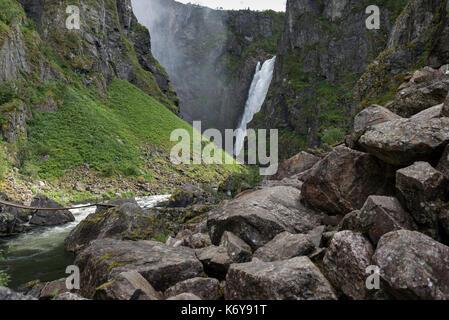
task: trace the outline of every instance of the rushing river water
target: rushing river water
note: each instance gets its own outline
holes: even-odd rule
[[[58,279],[66,276],[65,271],[67,266],[72,264],[74,260],[74,255],[64,251],[64,240],[77,225],[90,214],[96,211],[96,207],[73,209],[71,211],[75,218],[74,222],[66,224],[62,226],[50,227],[42,227],[36,228],[32,231],[12,238],[0,239],[0,250],[3,250],[5,258],[0,264],[0,269],[5,271],[12,277],[8,287],[15,288],[29,281],[38,279],[42,281],[49,281]],[[171,195],[159,195],[155,196],[136,198],[140,207],[147,209],[155,207],[160,203],[168,200]]]

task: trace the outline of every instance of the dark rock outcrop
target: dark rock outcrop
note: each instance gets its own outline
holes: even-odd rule
[[[34,225],[43,226],[52,226],[61,225],[66,223],[75,221],[73,214],[67,210],[59,210],[55,211],[49,210],[38,210],[32,214],[32,218],[30,220],[30,224]],[[63,206],[51,199],[47,197],[42,195],[38,195],[33,199],[31,203],[31,207],[44,208],[63,208]]]
[[[228,254],[227,248],[220,246],[212,246],[196,250],[196,255],[203,265],[204,270],[207,275],[216,278],[220,280],[224,280],[228,271],[229,267],[233,262]]]

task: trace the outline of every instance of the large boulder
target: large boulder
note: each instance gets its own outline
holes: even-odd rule
[[[133,271],[137,271],[158,291],[164,291],[178,282],[198,276],[203,270],[201,262],[196,258],[194,250],[186,247],[179,247],[175,248],[167,246],[161,243],[152,241],[124,241],[112,239],[101,239],[94,241],[85,249],[79,253],[74,264],[80,268],[81,274],[81,292],[84,297],[91,298],[96,293],[96,289],[106,285],[122,272]]]
[[[438,210],[434,210],[433,201],[446,201],[448,194],[448,182],[444,175],[435,169],[427,162],[417,162],[408,167],[398,170],[396,176],[396,186],[399,198],[408,210],[418,224],[427,233],[433,237],[437,236],[438,232]]]
[[[13,214],[6,212],[0,212],[0,237],[6,237],[22,233],[30,230],[30,228],[25,225],[23,221]]]
[[[366,299],[369,293],[366,287],[366,279],[368,275],[366,272],[366,268],[371,265],[371,258],[374,251],[372,245],[364,236],[359,233],[355,233],[351,231],[342,231],[335,234],[327,251],[323,260],[323,265],[327,278],[337,287],[338,287],[345,296],[355,300]]]
[[[59,210],[55,211],[51,210],[39,210],[34,212],[29,224],[43,226],[53,226],[66,224],[66,223],[75,221],[73,214],[68,210]],[[63,208],[63,206],[51,199],[45,196],[41,195],[37,195],[31,202],[31,207],[44,208]]]
[[[360,224],[365,233],[369,236],[370,240],[376,245],[380,238],[385,234],[389,232],[402,229],[415,230],[416,227],[410,214],[404,210],[399,201],[395,197],[375,196],[370,196],[361,210],[360,217]]]
[[[220,284],[217,279],[209,278],[194,278],[180,282],[166,290],[164,294],[166,298],[177,296],[184,293],[190,293],[195,295],[199,297],[203,300],[217,300],[219,297]]]
[[[434,159],[445,145],[449,143],[449,118],[434,118],[429,120],[413,119],[400,119],[390,121],[373,126],[362,135],[358,141],[359,145],[372,154],[384,161],[393,165],[399,165],[404,166],[409,165],[416,161],[425,161]]]
[[[81,250],[88,246],[92,241],[98,239],[111,238],[123,240],[148,240],[153,238],[159,234],[165,232],[166,228],[164,221],[156,218],[155,213],[151,210],[143,210],[136,204],[127,202],[122,204],[120,207],[107,210],[100,210],[91,214],[78,224],[71,232],[65,240],[65,250],[72,252],[76,252]]]
[[[29,222],[30,218],[30,216],[28,213],[25,209],[9,206],[2,204],[0,204],[0,213],[7,213],[15,217],[17,221],[21,223],[25,223]],[[0,197],[0,201],[1,200],[15,204],[19,205],[23,205],[23,203],[19,201],[16,201],[10,198],[6,195],[1,193]]]
[[[298,174],[307,170],[313,167],[320,159],[319,157],[303,151],[289,159],[280,164],[277,173],[273,178],[279,180]]]
[[[449,299],[449,247],[446,246],[419,232],[404,230],[399,230],[384,235],[380,240],[373,258],[373,263],[380,268],[381,279],[385,282],[387,290],[395,297],[399,299],[408,299],[445,300]]]
[[[308,235],[302,234],[292,234],[288,232],[284,232],[278,235],[264,246],[256,250],[253,257],[266,262],[274,261],[287,260],[295,257],[302,256],[306,256],[312,253],[315,249],[314,243],[310,240]]]
[[[230,300],[335,300],[336,296],[334,291],[328,280],[324,277],[316,266],[312,263],[308,257],[297,257],[289,260],[270,262],[263,262],[254,258],[252,262],[241,264],[233,264],[228,273],[226,281],[225,295],[225,299]]]
[[[338,146],[330,154],[314,166],[305,181],[302,188],[302,193],[305,203],[319,210],[332,214],[346,214],[362,207],[367,197],[373,194],[386,195],[393,193],[390,186],[394,185],[393,181],[394,177],[391,168],[369,154],[353,150],[343,146]]]
[[[230,231],[249,245],[254,250],[264,245],[271,240],[278,234],[285,231],[293,233],[301,233],[309,231],[320,224],[321,216],[306,208],[300,203],[301,191],[293,187],[283,186],[278,186],[274,187],[268,187],[227,202],[209,213],[207,224],[210,232],[212,242],[217,245],[219,244],[222,236],[225,231]]]

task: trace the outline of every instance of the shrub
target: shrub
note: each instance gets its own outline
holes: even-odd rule
[[[344,140],[345,135],[345,131],[341,128],[332,127],[328,129],[323,133],[321,138],[323,142],[330,146],[334,145],[335,144]]]

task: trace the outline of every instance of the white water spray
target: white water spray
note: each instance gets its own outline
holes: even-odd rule
[[[259,112],[264,102],[272,80],[276,57],[276,56],[264,62],[262,66],[260,62],[257,65],[256,70],[249,92],[248,98],[240,124],[237,129],[238,129],[234,149],[234,153],[237,157],[242,150],[244,144],[244,140],[247,135],[247,124],[252,121],[255,114]]]

